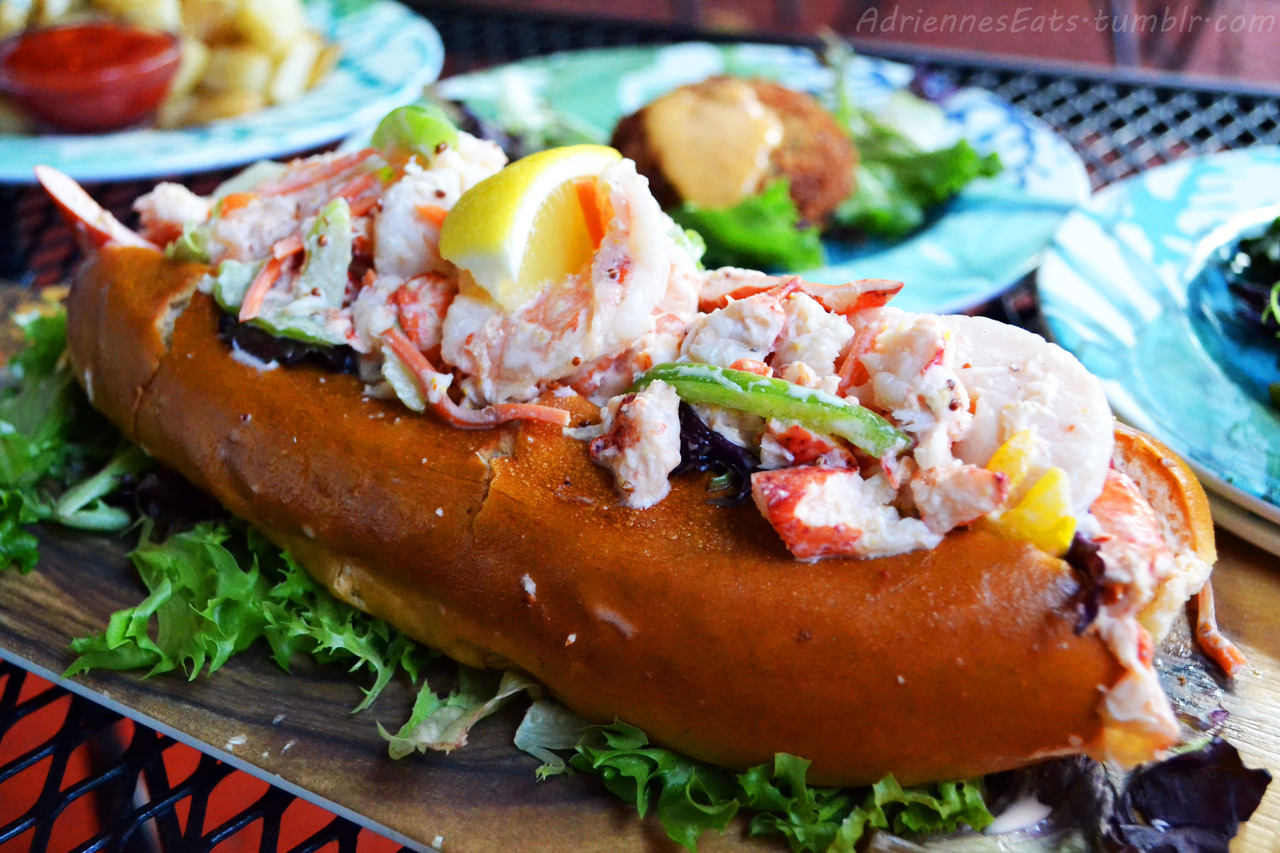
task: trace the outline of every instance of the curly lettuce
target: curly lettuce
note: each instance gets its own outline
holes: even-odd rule
[[[9,363],[0,386],[0,571],[9,566],[28,573],[38,561],[37,541],[29,526],[42,521],[53,521],[72,528],[100,531],[119,531],[131,523],[133,517],[105,500],[125,479],[151,466],[144,453],[122,444],[116,432],[92,409],[73,377],[66,356],[66,322],[63,313],[50,316],[34,313],[16,317],[25,337],[25,346]]]
[[[777,754],[772,765],[758,765],[741,774],[650,745],[643,731],[620,721],[608,726],[588,728],[569,763],[575,769],[599,775],[609,791],[634,806],[642,817],[652,809],[672,840],[694,852],[704,831],[722,832],[741,810],[754,812],[748,825],[751,836],[782,836],[794,852],[850,851],[871,828],[911,834],[953,832],[963,825],[979,831],[994,820],[986,805],[980,779],[904,788],[890,775],[866,789],[811,787],[805,780],[810,761],[791,755]]]
[[[790,194],[789,181],[783,179],[771,183],[759,194],[747,198],[728,208],[705,208],[687,201],[668,211],[674,221],[700,235],[706,246],[703,263],[710,268],[729,265],[775,270],[803,269],[821,266],[826,260],[817,226],[800,227],[800,214]]]
[[[369,707],[398,671],[416,682],[422,664],[433,654],[385,622],[365,614],[334,598],[287,555],[251,528],[239,522],[205,522],[161,541],[152,535],[152,524],[145,524],[141,541],[130,557],[149,593],[141,604],[113,613],[104,632],[72,641],[71,649],[78,655],[65,674],[69,677],[94,669],[146,669],[148,676],[180,669],[192,679],[215,670],[259,640],[267,642],[276,663],[287,672],[294,655],[308,655],[319,663],[335,663],[374,677],[356,711]]]

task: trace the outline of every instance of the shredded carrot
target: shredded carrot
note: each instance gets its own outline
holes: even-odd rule
[[[567,426],[570,421],[570,413],[566,410],[538,404],[496,404],[480,409],[467,409],[455,403],[445,394],[430,394],[434,378],[440,375],[423,353],[416,348],[400,329],[392,327],[381,335],[396,356],[401,358],[413,373],[429,405],[447,422],[454,427],[472,429],[487,428],[515,420],[532,420]]]
[[[396,306],[398,319],[401,328],[406,336],[416,345],[421,342],[421,330],[419,321],[416,315],[410,310],[417,300],[417,293],[410,287],[411,282],[407,282],[391,294],[390,302]]]
[[[422,352],[417,349],[401,330],[393,326],[385,331],[382,336],[384,341],[389,345],[394,354],[407,364],[418,380],[425,397],[431,387],[431,379],[438,374]]]
[[[239,312],[238,318],[241,323],[252,319],[258,315],[264,302],[266,294],[280,277],[284,259],[276,257],[268,261],[257,274],[247,290]]]
[[[248,192],[239,192],[235,193],[230,193],[222,198],[220,209],[222,214],[225,215],[238,209],[245,207],[253,200],[258,197],[256,193]]]
[[[375,196],[368,196],[350,202],[349,206],[351,217],[357,217],[364,216],[374,209],[378,203],[379,199]]]
[[[366,148],[348,155],[321,163],[310,163],[283,177],[279,181],[265,183],[258,187],[258,193],[268,195],[281,195],[291,193],[314,186],[323,181],[338,177],[357,166],[377,152],[372,148]]]
[[[582,209],[589,236],[593,249],[598,248],[603,240],[610,217],[605,214],[609,206],[609,200],[600,193],[598,182],[594,177],[576,179],[573,184],[580,205]]]
[[[1210,583],[1206,582],[1196,597],[1196,639],[1202,650],[1230,677],[1234,677],[1248,664],[1245,656],[1219,629],[1216,622],[1216,613],[1213,590]]]
[[[289,236],[275,242],[271,248],[272,254],[274,258],[283,259],[304,250],[304,242],[302,236],[296,232]]]
[[[371,173],[364,173],[355,177],[336,192],[336,197],[341,197],[351,201],[379,184],[377,177]]]
[[[441,228],[448,213],[447,209],[438,205],[426,204],[416,206],[415,211],[421,219],[437,228]]]

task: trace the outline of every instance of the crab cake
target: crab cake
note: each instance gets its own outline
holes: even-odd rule
[[[762,191],[772,180],[790,179],[790,192],[804,223],[823,224],[837,205],[851,194],[858,152],[833,118],[813,97],[768,81],[720,76],[676,89],[619,121],[610,144],[637,163],[638,170],[649,178],[655,195],[665,208],[687,200],[704,207],[727,207]]]

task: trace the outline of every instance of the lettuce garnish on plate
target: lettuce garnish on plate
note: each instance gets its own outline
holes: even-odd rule
[[[760,194],[746,198],[729,208],[706,208],[687,201],[667,211],[678,224],[699,234],[707,246],[702,263],[707,267],[736,266],[769,269],[804,269],[821,266],[826,260],[817,226],[801,226],[799,212],[790,195],[788,180],[781,179],[773,182]]]
[[[27,526],[44,520],[79,529],[109,532],[125,528],[133,517],[103,500],[124,477],[150,465],[138,451],[122,445],[113,428],[89,405],[65,363],[66,315],[49,315],[34,312],[17,318],[27,345],[11,361],[0,384],[0,561],[29,572],[38,560],[37,541]]]

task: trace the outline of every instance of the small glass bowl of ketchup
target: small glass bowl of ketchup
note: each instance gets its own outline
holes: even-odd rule
[[[11,96],[34,117],[55,130],[77,133],[103,132],[137,125],[151,117],[166,97],[181,60],[181,42],[175,34],[107,22],[88,22],[28,31],[0,43],[0,90]]]

